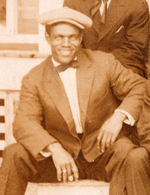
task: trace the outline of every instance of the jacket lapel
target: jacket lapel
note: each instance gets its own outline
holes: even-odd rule
[[[84,129],[85,121],[87,113],[87,110],[89,98],[92,85],[92,83],[94,76],[94,70],[93,70],[91,62],[86,53],[80,52],[79,53],[78,58],[79,68],[77,68],[77,82],[78,98],[79,102],[80,112],[81,121],[83,129]]]
[[[100,30],[99,29],[99,34],[98,41],[99,41],[111,30],[116,26],[116,29],[119,24],[119,21],[123,18],[124,18],[127,12],[126,6],[126,2],[123,0],[111,0],[111,2],[108,8],[107,13],[106,20],[105,24],[100,24],[99,28]]]
[[[66,122],[68,126],[69,129],[74,136],[77,136],[77,134],[75,130],[75,126],[74,121],[72,116],[72,112],[71,112],[69,103],[65,92],[64,87],[59,76],[52,63],[51,58],[48,58],[48,59],[44,74],[44,86],[49,96],[50,96],[56,107]]]
[[[48,59],[44,75],[44,86],[47,92],[55,104],[56,107],[68,125],[68,127],[73,136],[77,136],[77,133],[76,133],[74,121],[72,115],[67,97],[62,83],[59,76],[54,67],[52,63],[50,58],[48,58]],[[84,130],[84,126],[87,112],[87,108],[91,89],[94,73],[91,62],[86,53],[80,51],[77,57],[79,66],[77,69],[77,87],[79,104],[81,120],[82,126]]]

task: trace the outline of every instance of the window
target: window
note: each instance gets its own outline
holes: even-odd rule
[[[6,0],[1,0],[0,5],[0,34],[5,34],[6,32]]]
[[[0,3],[0,52],[7,52],[7,54],[11,52],[15,53],[16,52],[28,52],[37,52],[38,50],[38,20],[37,20],[39,12],[39,0],[1,0]]]
[[[18,20],[17,25],[18,33],[23,34],[38,34],[38,22],[37,20],[39,11],[38,0],[19,0],[18,3],[18,10],[17,8],[18,14]]]
[[[7,55],[10,53],[18,53],[20,54],[29,53],[29,55],[34,56],[34,54],[41,53],[49,53],[48,47],[46,42],[44,36],[45,31],[43,26],[38,24],[38,19],[39,13],[40,13],[48,9],[52,9],[59,6],[62,6],[63,0],[8,0],[0,0],[0,54],[3,53]]]

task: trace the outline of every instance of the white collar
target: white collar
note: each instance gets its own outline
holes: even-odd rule
[[[59,61],[58,63],[53,57],[51,59],[54,66],[56,67],[60,65]],[[73,59],[76,60],[77,60],[77,56]]]

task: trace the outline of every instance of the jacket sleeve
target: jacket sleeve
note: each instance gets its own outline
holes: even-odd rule
[[[150,154],[150,79],[149,79],[146,84],[146,88],[144,96],[144,101],[141,114],[140,117],[140,118],[137,125],[138,134],[140,141],[141,146],[146,148]]]
[[[76,5],[76,3],[74,1],[70,0],[64,0],[63,5],[64,7],[68,7],[74,9],[75,9]]]
[[[118,60],[110,58],[108,64],[109,62],[109,68],[108,73],[109,71],[109,77],[111,88],[114,94],[117,98],[117,99],[121,100],[121,104],[119,105],[118,109],[124,110],[130,114],[135,120],[136,121],[138,120],[141,110],[143,101],[145,86],[146,79],[145,79],[132,71],[122,66]],[[113,64],[111,63],[114,62]]]
[[[48,145],[58,140],[56,140],[56,139],[49,134],[48,133],[44,128],[42,124],[44,117],[42,107],[42,105],[40,101],[36,87],[35,81],[32,77],[32,75],[28,75],[23,78],[21,91],[20,94],[20,100],[19,107],[18,109],[14,120],[13,129],[14,136],[18,142],[22,144],[31,154],[34,158],[38,160],[39,153]]]
[[[149,13],[148,6],[146,2],[142,0],[139,5],[136,5],[134,10],[130,15],[130,19],[126,28],[126,32],[124,41],[119,48],[115,49],[113,53],[121,63],[123,65],[128,68],[130,68],[135,72],[139,73],[142,75],[146,72],[145,69],[145,63],[147,59],[148,46],[149,26]]]

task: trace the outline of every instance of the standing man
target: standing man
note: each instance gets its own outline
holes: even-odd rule
[[[100,50],[113,53],[118,60],[126,67],[131,69],[135,72],[143,76],[147,75],[146,74],[146,69],[145,65],[147,57],[147,53],[149,24],[149,15],[148,6],[145,0],[64,0],[64,5],[76,10],[80,11],[88,16],[93,20],[93,24],[91,28],[86,30],[84,34],[83,45],[84,47],[96,50]]]
[[[49,182],[66,182],[81,179],[96,179],[110,182],[110,195],[122,195],[126,194],[125,178],[124,175],[126,170],[124,161],[129,151],[135,147],[128,137],[130,126],[133,126],[138,118],[141,108],[145,83],[145,79],[125,68],[111,55],[100,51],[93,51],[81,48],[83,29],[91,27],[92,23],[91,19],[87,16],[74,10],[67,8],[61,8],[41,14],[40,22],[46,26],[46,38],[51,47],[52,52],[52,56],[50,56],[38,66],[34,68],[23,78],[19,106],[14,123],[14,133],[17,143],[9,146],[4,150],[2,166],[0,170],[0,195],[24,195],[28,181]]]

